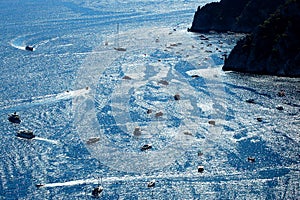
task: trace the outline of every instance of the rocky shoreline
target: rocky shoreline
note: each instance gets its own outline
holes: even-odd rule
[[[192,26],[189,30],[193,32],[207,32],[211,31],[224,32],[230,31],[247,33],[247,36],[238,41],[237,44],[226,59],[223,68],[224,71],[234,71],[259,74],[294,77],[300,77],[300,42],[299,38],[300,32],[300,0],[267,0],[263,1],[255,0],[221,0],[221,1],[208,4],[201,8],[199,7],[195,14]]]

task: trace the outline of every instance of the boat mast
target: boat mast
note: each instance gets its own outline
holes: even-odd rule
[[[126,51],[126,49],[119,46],[119,23],[117,23],[117,34],[116,41],[115,42],[117,46],[113,48],[116,50],[119,51]]]
[[[119,23],[117,23],[117,40],[116,43],[118,49],[119,47]]]

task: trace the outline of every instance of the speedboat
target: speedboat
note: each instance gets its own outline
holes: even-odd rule
[[[18,131],[16,136],[21,138],[30,139],[34,138],[35,136],[33,133],[33,131],[27,130],[22,130]]]
[[[255,100],[253,99],[247,99],[246,101],[247,103],[251,103],[254,104],[255,102]]]
[[[126,48],[118,47],[113,48],[118,51],[126,51]]]
[[[28,46],[28,44],[25,48],[25,50],[32,51],[33,51],[34,48],[32,46]]]
[[[198,166],[198,172],[200,173],[204,172],[204,166]]]
[[[141,147],[141,151],[145,151],[152,148],[152,145],[150,144],[146,144]]]
[[[28,44],[25,48],[25,50],[32,51],[33,51],[34,48],[32,46],[28,46]]]
[[[9,116],[8,119],[10,122],[19,124],[21,121],[19,115],[15,114],[17,113],[15,112]]]
[[[39,188],[44,186],[44,184],[36,184],[36,187]]]
[[[99,187],[95,187],[92,191],[92,196],[95,197],[99,197],[99,196],[103,190],[104,190],[102,186],[97,186]]]
[[[155,185],[155,180],[150,180],[152,181],[148,182],[147,186],[150,187],[154,187]]]

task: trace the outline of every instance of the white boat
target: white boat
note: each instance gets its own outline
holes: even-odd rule
[[[154,187],[155,186],[155,182],[157,181],[153,180],[150,180],[152,181],[148,182],[147,186],[150,187]]]

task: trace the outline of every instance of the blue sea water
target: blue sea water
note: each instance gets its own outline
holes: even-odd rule
[[[205,35],[210,40],[201,40],[200,34],[189,33],[185,30],[191,25],[195,9],[211,1],[181,0],[152,1],[138,0],[125,1],[113,0],[86,1],[80,0],[23,0],[0,1],[1,12],[0,91],[0,153],[0,199],[92,199],[91,190],[100,183],[105,188],[98,199],[298,199],[300,195],[299,172],[300,147],[299,142],[300,80],[296,79],[222,72],[223,54],[230,52],[236,41],[243,35],[210,33]],[[27,140],[15,137],[16,132],[22,129],[32,129],[37,138]],[[19,124],[11,124],[6,117],[16,111],[23,121]],[[156,186],[149,189],[146,184],[155,178]],[[152,144],[152,148],[146,151],[139,150],[145,144]],[[114,50],[119,45],[126,48],[125,53]],[[24,50],[26,45],[34,46],[34,52]],[[90,137],[100,139],[92,144],[88,144]],[[286,95],[282,98],[276,94],[283,89]],[[204,173],[197,172],[198,166],[204,166]],[[246,99],[255,99],[253,104],[246,103]],[[176,94],[181,95],[179,100],[173,99]],[[255,158],[255,162],[249,162],[248,157]],[[277,110],[276,106],[282,106],[284,110]],[[44,184],[38,189],[35,184]],[[212,119],[216,125],[209,124]]]

